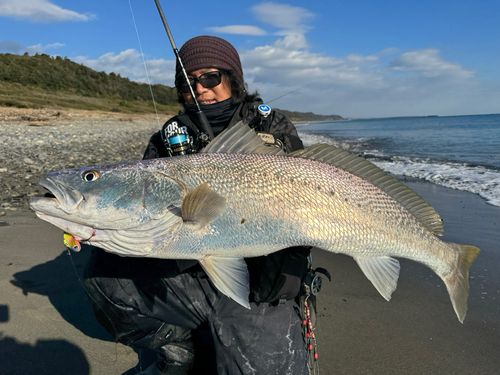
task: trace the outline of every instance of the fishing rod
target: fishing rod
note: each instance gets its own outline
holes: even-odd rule
[[[195,95],[193,88],[190,83],[179,53],[165,17],[160,4],[158,0],[154,0],[161,18],[169,39],[178,63],[181,68],[184,78],[188,86],[190,91],[189,91],[196,107],[197,112],[196,113],[197,118],[202,129],[205,133],[201,133],[200,137],[202,141],[210,141],[215,137],[206,116],[202,111],[198,102]],[[208,137],[208,139],[203,139],[204,137]]]

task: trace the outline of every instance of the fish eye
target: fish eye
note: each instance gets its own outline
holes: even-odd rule
[[[82,179],[87,182],[89,182],[97,180],[99,177],[99,173],[96,171],[90,170],[82,173]]]

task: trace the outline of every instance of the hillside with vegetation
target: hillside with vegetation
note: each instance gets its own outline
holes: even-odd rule
[[[280,109],[280,111],[288,117],[291,121],[296,122],[304,122],[327,121],[336,121],[343,120],[342,116],[336,115],[323,115],[315,114],[311,112],[300,112],[284,110]]]
[[[0,105],[21,108],[42,108],[46,107],[97,110],[130,113],[150,113],[154,111],[149,85],[132,81],[115,73],[98,72],[81,64],[76,63],[66,58],[54,57],[44,54],[26,55],[0,54]],[[163,112],[175,113],[181,107],[177,102],[177,93],[175,88],[157,84],[151,86],[158,109]]]
[[[151,97],[151,90],[153,92],[158,113],[176,113],[181,107],[177,100],[177,92],[175,88],[159,84],[149,85],[132,81],[115,73],[98,72],[90,68],[59,56],[54,57],[44,54],[36,54],[31,56],[27,52],[23,55],[7,54],[0,54],[0,106],[23,108],[46,108],[96,110],[129,113],[153,113],[154,109]],[[305,113],[280,110],[294,122],[342,120],[340,116],[336,115],[324,116],[309,112]]]

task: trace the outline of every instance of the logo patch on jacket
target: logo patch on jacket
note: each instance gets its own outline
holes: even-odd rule
[[[181,134],[188,135],[188,131],[186,126],[179,126],[178,122],[177,121],[173,121],[170,123],[165,124],[163,128],[164,134],[165,139],[169,139],[171,137],[175,135]]]

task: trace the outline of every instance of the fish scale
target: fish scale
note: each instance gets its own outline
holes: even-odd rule
[[[55,198],[32,198],[30,205],[39,217],[56,225],[72,235],[72,240],[86,242],[121,255],[173,259],[197,259],[218,290],[248,308],[249,284],[245,258],[265,255],[291,246],[314,246],[324,250],[351,255],[381,295],[388,300],[396,288],[400,264],[395,258],[406,258],[426,265],[439,275],[446,285],[459,320],[463,322],[467,309],[469,268],[479,253],[479,249],[473,246],[445,243],[435,236],[442,234],[442,222],[437,213],[425,201],[404,185],[364,159],[327,145],[315,145],[286,156],[277,148],[264,145],[254,131],[242,123],[220,134],[199,154],[53,172],[39,182],[54,193]]]
[[[179,157],[176,161],[164,160],[160,162],[169,164],[169,174],[182,180],[190,190],[205,182],[216,192],[227,198],[227,206],[224,217],[210,224],[211,228],[225,233],[225,242],[220,236],[214,244],[209,240],[210,234],[204,234],[202,243],[205,248],[199,250],[205,255],[219,254],[239,256],[256,256],[269,254],[275,246],[280,248],[298,245],[310,245],[336,252],[347,252],[351,255],[379,255],[412,257],[415,250],[412,244],[439,240],[417,222],[412,215],[385,193],[372,185],[335,167],[310,160],[252,154],[248,155],[232,154],[200,154],[187,157]],[[254,224],[265,228],[259,234],[259,242],[252,241],[252,245],[262,248],[253,254],[248,254],[246,249],[236,254],[233,249],[240,247],[240,238],[245,227]],[[201,234],[195,231],[183,242],[191,242]],[[277,225],[286,234],[277,238],[275,234]],[[241,185],[241,173],[248,178]],[[423,261],[432,254],[419,257],[419,261]],[[241,217],[248,219],[241,225]],[[221,247],[221,242],[226,243],[226,247]],[[278,238],[286,242],[277,242]],[[337,176],[333,181],[331,175]]]

